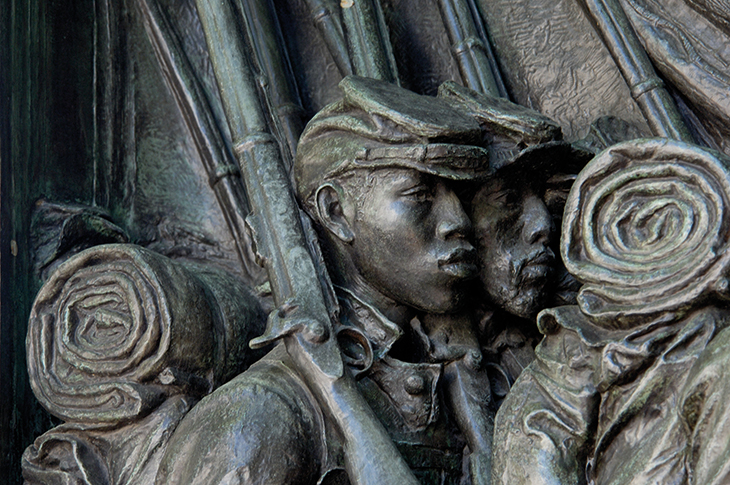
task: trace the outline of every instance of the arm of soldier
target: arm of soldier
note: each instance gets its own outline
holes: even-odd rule
[[[546,336],[536,350],[536,359],[518,378],[498,412],[495,421],[494,448],[492,478],[493,484],[577,485],[586,483],[585,469],[587,454],[591,445],[590,438],[595,430],[600,397],[592,383],[599,361],[600,353],[584,344],[575,332],[561,328],[555,333]]]
[[[691,370],[682,393],[682,399],[678,407],[685,429],[690,431],[686,462],[690,469],[690,484],[716,485],[730,483],[730,407],[730,384],[727,378],[730,373],[730,355],[727,350],[730,345],[730,328],[726,328],[716,335],[700,356]]]
[[[249,485],[258,484],[284,485],[316,483],[323,471],[327,454],[323,422],[321,414],[300,379],[281,363],[281,359],[267,358],[199,402],[182,421],[171,437],[157,476],[156,483]]]

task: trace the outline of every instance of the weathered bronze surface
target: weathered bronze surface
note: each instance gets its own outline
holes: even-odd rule
[[[575,304],[542,311],[537,325],[545,336],[536,351],[537,358],[514,385],[496,417],[494,483],[728,483],[725,381],[727,363],[727,291],[729,160],[721,154],[683,143],[659,139],[632,141],[613,146],[596,157],[579,175],[566,204],[561,253],[569,271],[584,283]]]
[[[215,0],[8,0],[0,7],[1,319],[0,326],[0,475],[10,483],[399,483],[728,483],[729,459],[725,397],[728,282],[730,23],[725,3],[695,0]]]

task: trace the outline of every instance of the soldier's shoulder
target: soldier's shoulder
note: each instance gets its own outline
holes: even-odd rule
[[[302,475],[318,474],[326,454],[322,413],[299,376],[289,368],[285,354],[274,351],[249,369],[201,400],[186,416],[171,437],[158,477],[158,483],[218,483],[233,478],[246,483],[250,478],[256,483],[287,483],[300,482]]]

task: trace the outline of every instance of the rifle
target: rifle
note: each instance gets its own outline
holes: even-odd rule
[[[657,75],[647,54],[643,48],[638,37],[634,31],[626,14],[617,0],[583,0],[583,5],[598,32],[612,56],[629,87],[632,96],[638,104],[654,135],[692,143],[694,141],[673,100],[666,89],[662,80]]]
[[[336,315],[331,284],[317,268],[317,256],[310,252],[317,242],[307,239],[299,209],[293,194],[278,142],[267,127],[265,80],[247,54],[255,52],[246,43],[246,26],[239,23],[229,0],[196,0],[198,10],[229,125],[234,151],[242,172],[252,213],[247,220],[253,232],[257,253],[267,271],[275,301],[279,308],[269,316],[265,334],[251,341],[250,345],[256,348],[281,339],[299,372],[325,411],[334,422],[344,438],[345,463],[351,483],[373,485],[386,483],[413,484],[417,482],[385,430],[357,388],[354,381],[345,371],[341,355],[334,336],[333,321]]]
[[[341,1],[345,39],[353,66],[353,73],[360,76],[378,79],[400,85],[394,56],[383,14],[378,0],[359,0],[357,1]]]
[[[351,60],[346,48],[345,39],[341,26],[327,6],[325,0],[306,0],[312,16],[313,21],[320,32],[334,61],[343,77],[354,73]]]
[[[299,137],[303,128],[302,115],[304,111],[299,95],[294,74],[292,70],[275,8],[271,0],[236,0],[233,5],[241,10],[241,16],[247,24],[247,32],[253,37],[249,39],[249,44],[255,46],[257,54],[256,59],[260,61],[260,68],[268,78],[278,81],[269,87],[268,93],[272,102],[272,121],[278,121],[276,134],[281,141],[286,141],[289,154],[293,157]],[[286,162],[290,157],[285,157]]]
[[[438,4],[440,12],[450,40],[452,44],[452,49],[465,85],[473,90],[493,96],[508,98],[506,89],[489,42],[484,24],[473,0],[439,0]]]
[[[332,14],[324,0],[306,0],[315,24],[320,31],[331,55],[343,77],[352,74],[388,81],[400,85],[397,68],[382,10],[378,0],[359,0],[355,2],[348,0],[340,1],[341,13],[341,21]]]
[[[194,143],[199,153],[211,187],[233,237],[238,257],[247,280],[255,284],[261,283],[265,277],[263,270],[256,263],[251,249],[251,242],[245,226],[245,218],[249,210],[243,185],[240,178],[240,172],[233,155],[226,147],[218,122],[214,117],[210,101],[166,16],[161,12],[157,0],[138,0],[135,5],[139,12],[158,61],[163,68],[162,73],[171,89],[175,101],[191,134]]]

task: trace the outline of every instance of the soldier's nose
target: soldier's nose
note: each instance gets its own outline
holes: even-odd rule
[[[547,246],[554,232],[554,225],[550,214],[544,202],[538,196],[531,194],[524,199],[523,212],[521,217],[522,221],[522,236],[524,241],[529,244],[534,244],[541,242]]]
[[[456,237],[467,237],[471,230],[471,223],[457,195],[450,189],[444,187],[438,208],[439,221],[437,227],[438,235],[445,239]]]

